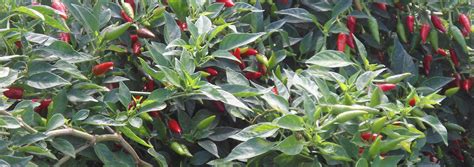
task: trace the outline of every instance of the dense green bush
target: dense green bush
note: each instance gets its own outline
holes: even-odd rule
[[[474,73],[473,28],[469,19],[474,17],[472,3],[464,0],[417,1],[399,0],[378,0],[372,1],[352,0],[249,0],[152,0],[148,1],[66,0],[40,1],[7,0],[0,2],[0,89],[4,95],[0,100],[0,166],[179,166],[221,165],[252,166],[405,166],[412,165],[473,166],[472,138],[474,102],[472,85]]]

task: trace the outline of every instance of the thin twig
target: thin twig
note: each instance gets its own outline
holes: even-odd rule
[[[69,155],[67,155],[63,157],[53,166],[55,167],[59,167],[70,159],[72,157]],[[77,154],[82,151],[88,148],[89,147],[95,143],[89,142],[88,143],[82,146],[75,150],[75,154]]]

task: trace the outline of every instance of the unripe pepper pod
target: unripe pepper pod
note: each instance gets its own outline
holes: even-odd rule
[[[410,33],[413,33],[414,31],[414,26],[415,20],[414,16],[410,15],[408,15],[406,19],[406,24],[408,29]]]
[[[134,11],[136,8],[134,0],[125,0],[126,3],[130,4],[130,5]]]
[[[113,69],[114,63],[112,62],[104,62],[106,63],[102,63],[97,65],[92,68],[92,70],[93,74],[97,76],[102,75],[109,71]]]
[[[266,56],[261,54],[257,54],[256,57],[257,61],[262,64],[266,66],[264,67],[268,67],[268,63],[269,63],[267,58]],[[344,36],[345,38],[345,35]],[[344,44],[345,46],[345,43]]]
[[[440,48],[438,48],[436,52],[438,54],[444,57],[448,56],[447,55],[446,51],[444,49]]]
[[[460,65],[456,52],[453,48],[451,48],[449,49],[450,57],[452,61],[455,66],[455,67],[459,67]]]
[[[383,92],[386,92],[392,90],[396,88],[396,84],[385,83],[383,84],[377,84],[376,86],[380,88]]]
[[[396,26],[397,32],[399,36],[402,41],[402,42],[406,43],[408,42],[404,26],[403,26],[402,22],[398,17]]]
[[[210,126],[213,121],[214,121],[216,117],[217,116],[214,115],[210,116],[200,121],[196,127],[198,130],[202,130],[205,129]]]
[[[173,151],[179,155],[184,156],[188,156],[188,154],[181,144],[175,141],[173,141],[172,143],[171,141],[170,147]]]
[[[224,6],[228,8],[231,7],[235,6],[234,5],[234,2],[231,0],[216,0],[216,2],[220,3],[224,3]]]
[[[416,100],[417,99],[413,98],[409,100],[409,105],[413,107],[414,106],[416,105]]]
[[[138,37],[145,38],[155,38],[155,34],[148,29],[144,28],[141,28],[137,30],[137,33]]]
[[[24,91],[22,88],[16,87],[9,87],[8,90],[7,90],[3,92],[4,96],[8,97],[10,99],[22,99]]]
[[[211,75],[209,76],[217,76],[218,75],[218,71],[211,67],[207,67],[209,68],[205,68],[205,71]]]
[[[133,22],[133,19],[126,14],[124,10],[121,10],[120,14],[123,20],[127,22]]]
[[[368,26],[371,34],[374,38],[377,43],[380,43],[380,41],[379,26],[377,20],[373,17],[369,17],[368,20]]]
[[[429,24],[425,23],[421,26],[420,33],[421,39],[423,44],[427,42],[426,41],[430,31],[430,27]]]
[[[469,31],[471,28],[471,24],[470,20],[466,15],[461,13],[458,17],[458,20],[460,24],[465,28],[462,28],[466,30],[466,32],[470,32]]]
[[[60,40],[66,42],[66,43],[70,43],[70,34],[65,32],[60,32],[59,34]]]
[[[446,29],[442,23],[441,19],[437,16],[435,15],[431,15],[431,20],[433,24],[435,27],[436,28],[440,31],[444,33],[446,33],[447,30]]]
[[[346,25],[347,23],[347,28],[348,28],[350,33],[354,33],[356,29],[356,17],[352,16],[347,16],[347,21]]]
[[[252,80],[259,79],[262,75],[262,73],[260,72],[253,72],[247,71],[249,72],[245,72],[245,76],[247,79]]]
[[[353,111],[349,111],[338,114],[334,119],[334,121],[339,123],[343,123],[347,121],[351,120],[359,116],[362,116],[369,113],[367,111],[357,110],[351,110]]]
[[[181,134],[182,130],[178,122],[174,119],[170,119],[169,121],[168,119],[168,127],[172,132],[177,134]]]
[[[431,67],[431,63],[433,59],[432,55],[425,55],[423,59],[423,68],[426,75],[428,75],[430,71]]]
[[[338,34],[337,45],[337,50],[341,52],[344,52],[346,43],[346,34],[342,33],[340,33]]]
[[[118,38],[124,33],[125,33],[132,24],[133,23],[128,22],[117,26],[110,26],[104,29],[102,32],[105,40],[113,40]],[[135,39],[131,39],[132,41]],[[131,38],[133,37],[131,36],[130,36]]]

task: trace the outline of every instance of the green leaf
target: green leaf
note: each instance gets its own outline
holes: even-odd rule
[[[64,22],[59,19],[54,18],[54,15],[58,15],[56,10],[48,6],[42,5],[33,5],[35,6],[31,6],[31,8],[43,14],[44,18],[45,18],[44,23],[48,24],[48,25],[58,29],[64,32],[70,32],[69,28],[65,22]]]
[[[7,87],[14,83],[18,78],[18,74],[20,74],[15,70],[9,70],[6,72],[2,74],[6,75],[8,75],[4,77],[0,77],[0,88]]]
[[[45,17],[39,12],[33,9],[23,6],[18,6],[20,7],[15,8],[13,11],[22,13],[34,18],[39,19],[43,21],[45,20]]]
[[[287,113],[289,112],[289,104],[287,100],[286,100],[281,96],[273,94],[266,94],[262,96],[261,96],[272,108],[280,112]]]
[[[80,53],[74,50],[71,45],[62,41],[53,41],[49,46],[41,48],[34,50],[33,51],[44,57],[53,58],[58,58],[67,62],[72,63],[77,63],[91,60],[92,56],[89,55],[84,53]]]
[[[269,151],[273,148],[274,144],[275,143],[273,143],[261,138],[253,138],[236,146],[231,152],[231,153],[223,160],[228,162],[237,159],[241,160],[242,159],[246,159],[254,157],[260,155]]]
[[[391,56],[391,68],[395,74],[409,73],[414,74],[418,74],[418,68],[415,64],[412,57],[407,53],[403,46],[397,38],[394,38],[394,40],[395,46]],[[410,82],[414,81],[414,79],[419,75],[413,75],[413,76],[406,79]]]
[[[195,23],[197,29],[199,34],[204,34],[208,32],[212,29],[212,23],[210,19],[208,17],[204,16],[200,16],[198,20]]]
[[[128,128],[124,126],[125,127],[119,127],[119,130],[126,136],[132,140],[142,145],[147,147],[152,148],[153,146],[149,144],[138,136],[131,130]]]
[[[367,159],[363,158],[361,158],[357,161],[356,166],[357,167],[369,167],[369,165]]]
[[[80,110],[73,115],[72,120],[77,121],[81,121],[87,118],[89,114],[89,110],[87,109],[82,109]]]
[[[187,0],[168,0],[168,3],[171,8],[180,20],[185,20],[186,16],[188,16],[188,4]]]
[[[59,86],[70,85],[70,83],[66,80],[59,76],[50,72],[44,72],[36,74],[35,74],[29,77],[27,81],[26,82],[27,85],[37,89],[46,89]]]
[[[98,32],[99,28],[100,25],[99,20],[92,12],[90,9],[79,5],[73,4],[69,5],[68,6],[69,12],[85,27],[91,32]]]
[[[170,15],[169,13],[165,12],[165,16],[166,22],[164,32],[165,30],[164,36],[164,40],[165,38],[166,43],[169,43],[176,39],[180,39],[181,37],[181,31],[177,24],[175,19],[171,16]]]
[[[312,57],[306,61],[306,63],[316,65],[323,67],[333,68],[338,67],[343,67],[354,64],[352,62],[346,59],[344,53],[338,51],[332,50],[327,50],[317,53]]]
[[[233,33],[225,36],[220,43],[220,50],[230,50],[238,47],[243,46],[255,41],[263,35],[266,33]]]
[[[16,167],[20,167],[27,166],[28,162],[30,162],[33,157],[33,156],[20,157],[11,155],[0,155],[0,160],[2,160],[8,163],[8,166]]]
[[[315,16],[311,14],[306,10],[302,8],[291,8],[289,9],[281,10],[274,13],[278,14],[290,16],[301,20],[307,22],[313,22],[313,18],[315,18]]]
[[[22,152],[24,152],[36,155],[45,156],[54,160],[57,160],[57,158],[47,149],[41,147],[35,146],[23,146],[25,147],[18,148],[17,151]]]
[[[382,159],[381,160],[380,156],[376,156],[375,160],[372,162],[372,166],[398,166],[398,162],[405,156],[401,155],[392,155],[390,156],[386,156]]]
[[[53,97],[52,101],[53,101],[51,110],[49,110],[48,114],[48,118],[49,118],[56,113],[66,113],[68,101],[67,96],[67,91],[68,90],[64,89],[60,91],[59,91],[57,95]]]
[[[438,90],[442,88],[453,80],[454,80],[453,78],[449,77],[438,76],[434,76],[426,80],[420,84],[420,86],[424,86],[432,88],[434,90]]]
[[[55,114],[48,120],[47,125],[47,131],[53,130],[63,125],[64,125],[65,121],[65,119],[63,115],[58,113],[56,114]]]
[[[83,123],[88,124],[99,126],[124,126],[125,124],[114,120],[111,118],[101,115],[93,115],[84,121]]]
[[[130,103],[132,99],[131,100],[131,95],[130,91],[126,85],[122,82],[120,82],[119,87],[118,97],[120,102],[121,102],[124,107],[128,107],[128,106]]]
[[[159,162],[160,167],[168,167],[168,163],[167,165],[166,159],[163,155],[157,152],[156,152],[154,148],[150,148],[147,150],[148,154],[149,154],[155,159],[158,164]]]
[[[333,18],[338,16],[342,13],[346,11],[350,6],[351,8],[352,2],[352,0],[339,0],[336,4],[332,11],[331,17],[333,17]]]
[[[304,144],[304,143],[296,138],[295,135],[290,135],[292,136],[287,137],[281,142],[277,144],[276,149],[288,155],[298,155],[303,149],[305,145]]]
[[[279,118],[276,122],[276,124],[281,128],[288,129],[294,131],[299,131],[304,130],[304,121],[302,117],[295,115],[289,114]]]
[[[235,61],[240,63],[240,60],[239,60],[228,51],[220,50],[218,50],[212,53],[212,55],[213,57],[227,59]]]
[[[3,128],[12,129],[16,129],[21,127],[20,123],[15,118],[10,116],[0,115],[0,127]]]
[[[210,153],[218,158],[220,157],[218,153],[218,149],[216,144],[213,142],[209,140],[206,140],[202,141],[198,141],[198,145],[200,146]]]
[[[435,117],[430,115],[427,115],[423,117],[413,117],[411,118],[417,119],[426,123],[432,127],[441,137],[445,145],[448,145],[448,134],[447,130],[439,120]]]
[[[73,145],[68,141],[64,139],[58,138],[56,138],[51,141],[51,145],[56,149],[61,152],[74,158],[75,158],[75,149]]]
[[[279,127],[271,123],[265,122],[267,123],[261,123],[249,126],[242,130],[236,134],[231,136],[231,138],[241,141],[246,141],[253,138],[258,137],[259,137],[263,138],[272,136],[279,128]]]

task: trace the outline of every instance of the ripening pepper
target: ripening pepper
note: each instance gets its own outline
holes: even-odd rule
[[[450,57],[455,67],[459,67],[460,65],[456,52],[453,48],[451,48],[449,49]]]
[[[414,26],[415,20],[414,16],[410,15],[408,15],[406,19],[406,24],[408,29],[410,33],[413,33],[414,31]]]
[[[146,28],[141,28],[137,30],[137,33],[138,37],[143,38],[155,38],[155,34],[148,29]]]
[[[471,24],[470,20],[466,15],[461,13],[458,17],[458,19],[459,23],[463,26],[466,31],[467,31],[468,33],[471,28]]]
[[[126,14],[124,10],[121,10],[120,14],[123,20],[127,22],[133,22],[133,19]]]
[[[261,64],[265,65],[265,67],[268,67],[269,63],[268,59],[265,55],[259,54],[257,54],[256,57],[257,61]]]
[[[245,76],[247,79],[252,80],[259,79],[262,75],[262,73],[257,71],[258,72],[254,72],[248,71],[246,73],[245,71]]]
[[[140,55],[141,53],[141,43],[138,41],[132,44],[132,53],[136,55]]]
[[[216,2],[220,3],[224,3],[224,6],[230,8],[228,7],[233,7],[234,5],[234,4],[233,0],[216,0]]]
[[[38,113],[39,113],[44,110],[48,108],[48,107],[52,101],[52,100],[48,98],[46,99],[41,100],[39,99],[32,99],[33,102],[39,102],[40,104],[40,105],[34,108],[34,111]]]
[[[168,127],[172,132],[177,134],[181,134],[182,130],[178,122],[174,119],[170,119],[169,121],[168,119]]]
[[[338,34],[337,45],[336,43],[337,47],[337,50],[341,52],[344,52],[346,43],[346,34],[342,33],[340,33]]]
[[[186,31],[188,29],[187,26],[186,22],[181,22],[180,20],[176,20],[176,22],[178,26],[181,30],[182,31]]]
[[[346,43],[350,48],[354,49],[355,47],[355,45],[353,35],[354,34],[350,33],[346,35]]]
[[[416,105],[416,100],[417,99],[413,98],[409,100],[409,105],[413,107],[414,106]]]
[[[121,5],[123,10],[127,16],[129,16],[133,21],[134,17],[134,10],[132,6],[128,3],[124,3]]]
[[[426,75],[430,75],[429,74],[431,68],[431,64],[433,59],[432,55],[425,55],[423,59],[423,68]]]
[[[136,8],[134,0],[125,0],[125,3],[131,4],[130,5],[133,10],[137,9]]]
[[[70,34],[65,32],[60,32],[59,34],[60,40],[66,42],[66,43],[70,43]]]
[[[368,141],[374,141],[378,138],[377,137],[381,136],[379,137],[383,138],[383,136],[375,133],[365,132],[364,132],[360,134],[360,136],[363,140]]]
[[[104,62],[106,63],[102,63],[97,65],[92,68],[92,73],[97,76],[102,75],[109,71],[113,69],[114,63],[112,62]]]
[[[447,56],[447,52],[443,49],[442,48],[438,48],[436,52],[438,54],[444,57],[446,57]]]
[[[59,15],[65,20],[68,18],[67,11],[67,9],[65,5],[59,0],[53,0],[51,4],[51,7],[57,11],[58,11]]]
[[[447,30],[446,29],[442,23],[441,19],[437,16],[435,15],[431,15],[431,20],[435,28],[436,28],[440,31],[444,33],[446,33]]]
[[[376,86],[380,88],[383,92],[386,92],[392,90],[396,88],[396,84],[385,83],[383,84],[376,84]]]
[[[423,44],[427,42],[426,41],[430,31],[430,27],[429,24],[425,23],[421,26],[420,33],[421,39]]]
[[[5,96],[10,99],[22,99],[24,91],[22,88],[18,87],[9,87],[8,90],[7,90],[3,92],[4,96]]]
[[[465,92],[469,92],[471,89],[473,85],[473,81],[471,79],[467,78],[461,81],[461,86],[462,90],[467,91]]]
[[[347,23],[346,21],[347,29],[348,27],[350,33],[354,33],[356,29],[356,17],[352,16],[347,16]]]
[[[377,8],[384,11],[387,11],[386,3],[378,2],[376,2],[374,3]]]

